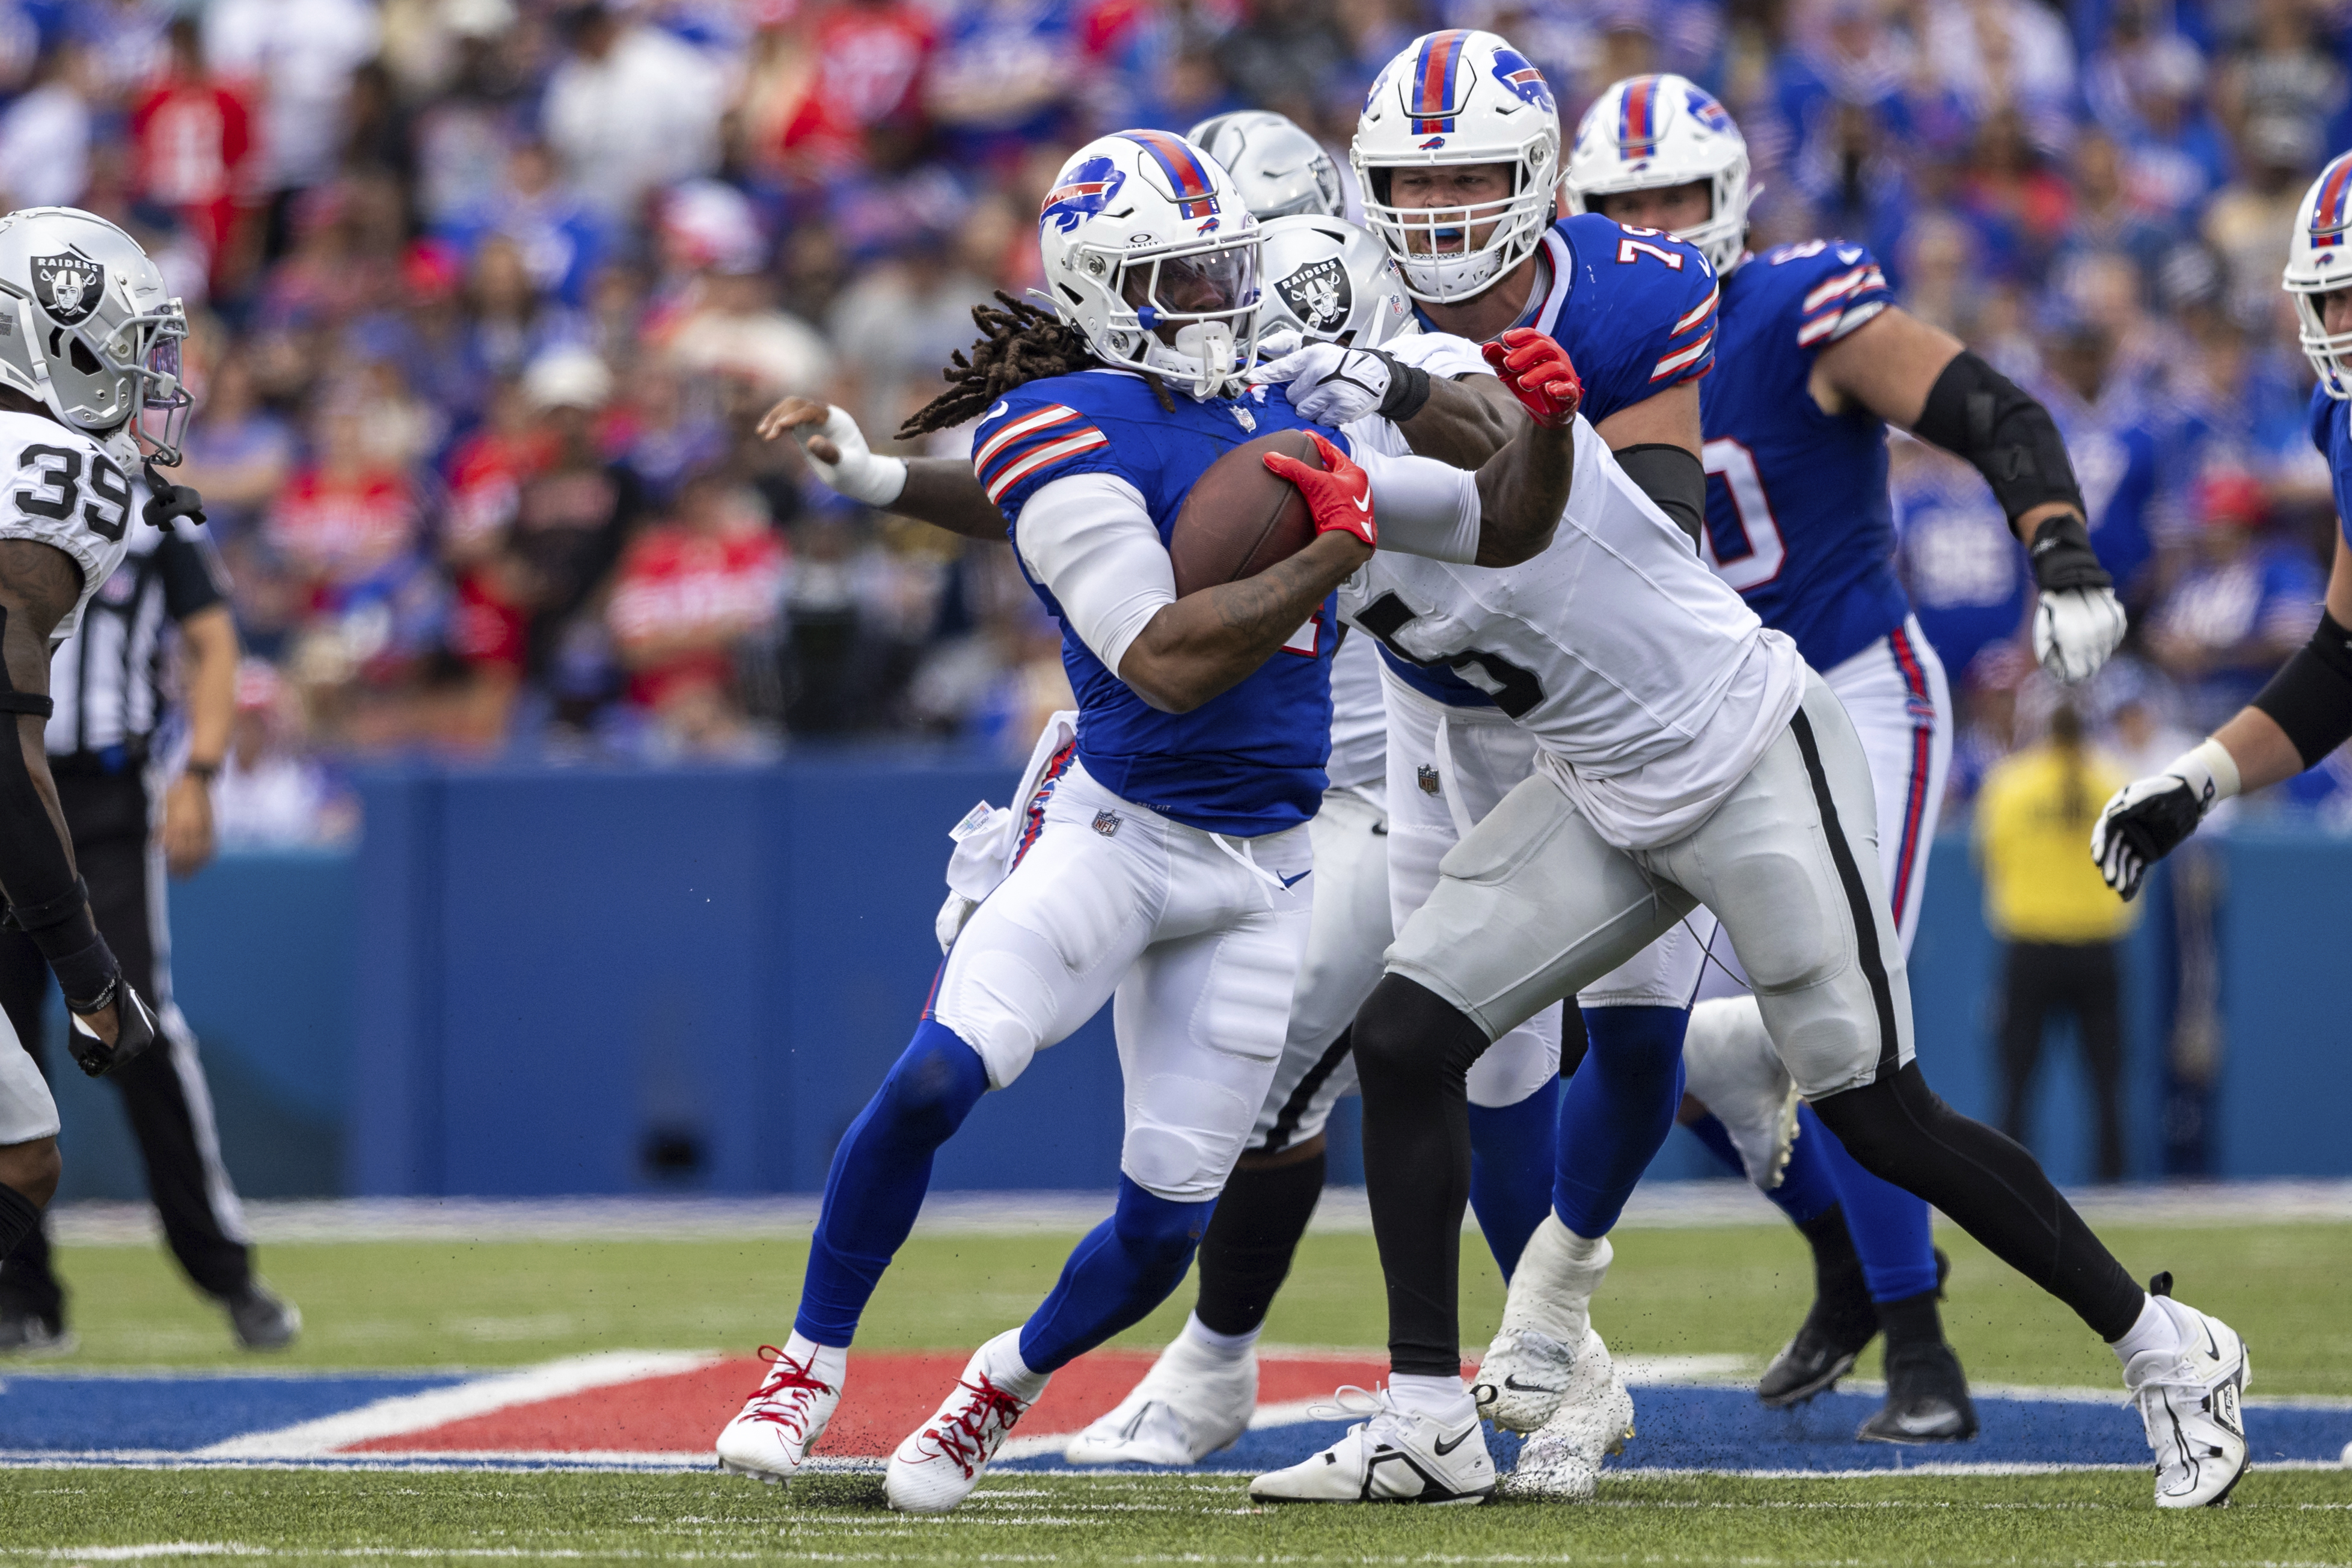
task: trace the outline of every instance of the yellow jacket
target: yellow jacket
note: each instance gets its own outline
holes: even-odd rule
[[[1975,820],[1976,854],[1984,877],[1987,922],[2003,941],[2074,944],[2111,941],[2129,931],[2137,918],[2138,904],[2126,904],[2106,887],[2089,853],[2090,828],[2107,798],[2128,780],[2103,753],[2085,748],[2074,760],[2047,743],[2027,748],[2002,761],[1988,774],[1978,798]]]

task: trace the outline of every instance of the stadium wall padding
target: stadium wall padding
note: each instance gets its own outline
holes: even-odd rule
[[[234,854],[173,890],[178,998],[205,1045],[231,1170],[248,1195],[745,1193],[821,1189],[834,1144],[910,1034],[940,959],[931,932],[950,826],[978,799],[1005,800],[1014,780],[1003,768],[846,756],[765,768],[671,771],[424,766],[373,772],[361,781],[368,829],[357,853]],[[2344,929],[2336,891],[2352,886],[2352,839],[2243,830],[2221,850],[2231,890],[2221,944],[2226,1051],[2214,1100],[2216,1176],[2352,1175],[2352,1075],[2342,1070],[2352,972],[2332,950]],[[988,1097],[938,1159],[936,1187],[1108,1189],[1118,1168],[1119,1078],[1107,1016],[1039,1058],[1011,1091]],[[1962,837],[1939,841],[1911,968],[1921,1057],[1933,1086],[1972,1115],[1995,1110],[1993,944]],[[2160,897],[2135,942],[2126,998],[2128,1114],[2134,1174],[2158,1174],[2169,979],[2156,934],[2168,907]],[[67,1072],[56,1078],[68,1127],[67,1196],[138,1196],[139,1168],[107,1088]],[[2088,1180],[2092,1135],[2085,1078],[2064,1040],[2054,1041],[2036,1100],[2032,1142],[2062,1182]],[[1657,1178],[1715,1173],[1694,1140],[1676,1135],[1652,1173]],[[1360,1180],[1351,1101],[1336,1125],[1335,1181]]]

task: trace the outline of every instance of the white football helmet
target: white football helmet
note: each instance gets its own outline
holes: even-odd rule
[[[1398,260],[1408,289],[1416,300],[1441,304],[1474,299],[1534,252],[1555,218],[1559,167],[1559,128],[1555,100],[1538,68],[1494,33],[1453,28],[1423,36],[1388,63],[1370,89],[1349,154],[1362,188],[1367,224]],[[1500,200],[1474,205],[1439,208],[1404,207],[1391,202],[1391,175],[1400,168],[1504,163],[1513,171],[1512,193]],[[1476,226],[1493,226],[1482,244],[1470,243]]]
[[[1379,239],[1363,228],[1331,216],[1300,216],[1276,219],[1264,225],[1262,272],[1265,282],[1260,325],[1261,338],[1289,329],[1307,342],[1325,342],[1368,349],[1418,330],[1411,300],[1394,259]]]
[[[97,437],[127,426],[144,445],[144,455],[163,466],[176,465],[191,401],[182,378],[181,347],[188,330],[182,300],[170,295],[162,272],[136,242],[114,224],[79,208],[26,208],[0,216],[0,383],[40,401],[68,426]]]
[[[1191,142],[1166,131],[1133,130],[1097,138],[1066,162],[1040,211],[1040,243],[1047,289],[1061,319],[1084,334],[1096,354],[1108,363],[1169,375],[1198,399],[1238,390],[1254,357],[1259,310],[1260,229],[1224,169]]]
[[[1202,121],[1187,132],[1186,139],[1208,153],[1232,175],[1247,206],[1261,222],[1299,215],[1341,216],[1345,200],[1338,168],[1328,153],[1310,134],[1283,115],[1266,110],[1240,110]]]
[[[2352,369],[2346,357],[2352,354],[2352,331],[2328,334],[2319,309],[2318,296],[2352,287],[2352,153],[2346,153],[2330,162],[2307,191],[2298,208],[2282,286],[2292,295],[2300,324],[2300,345],[2330,397],[2352,400]]]
[[[1708,220],[1675,234],[1701,251],[1719,273],[1729,269],[1744,251],[1750,196],[1748,154],[1741,132],[1717,100],[1684,77],[1669,74],[1629,78],[1612,86],[1591,105],[1580,122],[1566,170],[1566,202],[1572,212],[1589,212],[1594,196],[1627,191],[1666,188],[1706,180],[1713,199]]]

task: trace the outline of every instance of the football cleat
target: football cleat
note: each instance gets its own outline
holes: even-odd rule
[[[2250,1466],[2241,1402],[2251,1375],[2249,1352],[2242,1338],[2220,1320],[2170,1300],[2170,1276],[2166,1272],[2150,1280],[2150,1291],[2180,1331],[2180,1343],[2170,1352],[2143,1352],[2132,1357],[2126,1368],[2126,1384],[2143,1417],[2147,1436],[2156,1458],[2155,1501],[2159,1508],[2179,1509],[2222,1505]]]
[[[1255,1478],[1249,1494],[1257,1502],[1381,1502],[1450,1505],[1483,1503],[1494,1495],[1497,1478],[1475,1414],[1453,1426],[1420,1413],[1398,1410],[1388,1396],[1351,1386],[1339,1389],[1332,1403],[1310,1407],[1310,1417],[1326,1420],[1361,1417],[1330,1447],[1295,1466]]]
[[[79,1346],[78,1336],[63,1322],[62,1310],[47,1315],[13,1302],[0,1305],[0,1354],[34,1358],[61,1357],[72,1353]]]
[[[1504,1483],[1504,1491],[1512,1498],[1567,1501],[1586,1501],[1593,1496],[1602,1459],[1621,1452],[1634,1435],[1634,1405],[1599,1333],[1590,1328],[1577,1351],[1568,1389],[1553,1415],[1522,1445],[1515,1469]]]
[[[1190,1339],[1181,1335],[1166,1348],[1144,1377],[1116,1407],[1071,1438],[1065,1458],[1076,1465],[1137,1463],[1187,1467],[1232,1444],[1245,1431],[1255,1408],[1258,1372],[1255,1352],[1233,1362],[1206,1356]]]
[[[1931,1342],[1889,1345],[1885,1359],[1887,1394],[1883,1407],[1857,1427],[1856,1440],[1904,1444],[1919,1444],[1969,1441],[1978,1436],[1979,1424],[1961,1364],[1948,1343]]]
[[[751,1477],[774,1486],[787,1480],[804,1464],[840,1403],[840,1389],[814,1376],[812,1367],[796,1362],[774,1346],[761,1346],[758,1354],[772,1365],[761,1385],[719,1435],[715,1447],[721,1471]]]
[[[1783,1180],[1797,1131],[1800,1096],[1774,1048],[1753,996],[1710,999],[1696,1005],[1691,1011],[1684,1050],[1686,1092],[1707,1107],[1723,1125],[1752,1184],[1769,1192]]]
[[[1604,1237],[1585,1259],[1573,1257],[1577,1240],[1554,1214],[1547,1211],[1513,1271],[1501,1325],[1474,1376],[1472,1393],[1480,1415],[1507,1431],[1532,1432],[1549,1421],[1569,1389],[1577,1351],[1589,1331],[1589,1302],[1607,1273],[1613,1251]]]
[[[303,1322],[299,1307],[275,1294],[258,1281],[249,1281],[244,1289],[223,1300],[236,1340],[242,1348],[251,1351],[272,1351],[285,1348],[298,1337]]]
[[[908,1512],[937,1513],[950,1510],[969,1496],[1013,1427],[1035,1401],[1018,1398],[992,1381],[984,1370],[993,1341],[974,1352],[956,1387],[928,1421],[902,1442],[887,1466],[885,1494],[890,1508]],[[1019,1329],[1006,1331],[1016,1338]]]

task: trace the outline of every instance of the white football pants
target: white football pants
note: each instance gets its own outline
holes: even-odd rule
[[[59,1115],[48,1085],[5,1014],[0,1012],[0,1146],[26,1142],[57,1135],[61,1130]]]
[[[1147,1191],[1171,1201],[1199,1202],[1216,1197],[1252,1130],[1279,1060],[1314,902],[1312,847],[1307,825],[1250,840],[1208,834],[1171,821],[1100,786],[1071,752],[1056,762],[1030,807],[1036,832],[1013,871],[974,910],[944,961],[930,1013],[982,1055],[992,1088],[1010,1087],[1038,1051],[1065,1039],[1110,999],[1126,1094],[1121,1171]]]

